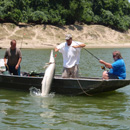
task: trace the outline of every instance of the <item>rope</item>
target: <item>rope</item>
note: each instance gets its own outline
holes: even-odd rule
[[[93,96],[87,93],[86,92],[81,85],[78,79],[77,80],[77,81],[82,91],[88,96]],[[81,70],[79,66],[78,65],[79,71],[79,76],[81,76]]]
[[[77,80],[77,81],[82,91],[88,96],[93,96],[89,94],[88,94],[83,88],[80,83],[78,79]]]

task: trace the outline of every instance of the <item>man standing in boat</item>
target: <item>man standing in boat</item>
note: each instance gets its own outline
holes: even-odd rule
[[[78,66],[80,58],[80,52],[81,48],[85,47],[85,44],[82,43],[77,41],[72,41],[72,36],[71,34],[67,34],[65,38],[66,42],[64,42],[59,45],[55,48],[55,52],[60,51],[58,52],[62,53],[63,57],[63,70],[62,77],[65,78],[71,77],[74,78],[78,77]]]
[[[11,47],[6,50],[4,57],[4,62],[7,69],[11,74],[16,75],[20,75],[20,65],[22,58],[21,50],[17,48],[16,47],[16,40],[12,40],[10,43]]]
[[[103,74],[103,79],[125,79],[126,77],[126,69],[125,64],[120,52],[118,51],[114,51],[113,54],[113,58],[115,62],[111,64],[104,61],[103,60],[99,60],[100,63],[105,65],[106,67],[110,69],[109,73],[108,71],[104,71]]]

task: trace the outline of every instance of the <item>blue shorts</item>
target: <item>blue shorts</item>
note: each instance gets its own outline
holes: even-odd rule
[[[110,79],[119,79],[119,77],[113,74],[108,73],[109,80]]]

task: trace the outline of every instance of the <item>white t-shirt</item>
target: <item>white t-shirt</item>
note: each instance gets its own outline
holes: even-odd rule
[[[63,67],[70,68],[77,64],[79,64],[80,56],[80,52],[81,48],[75,48],[71,46],[75,46],[76,45],[77,46],[83,43],[75,41],[74,42],[73,40],[70,46],[67,45],[67,42],[61,43],[61,44],[57,46],[57,50],[58,48],[60,53],[61,52],[63,56]]]

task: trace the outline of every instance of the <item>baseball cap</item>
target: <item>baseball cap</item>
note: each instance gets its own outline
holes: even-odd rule
[[[68,40],[73,37],[72,36],[71,34],[70,34],[66,34],[65,39]]]

